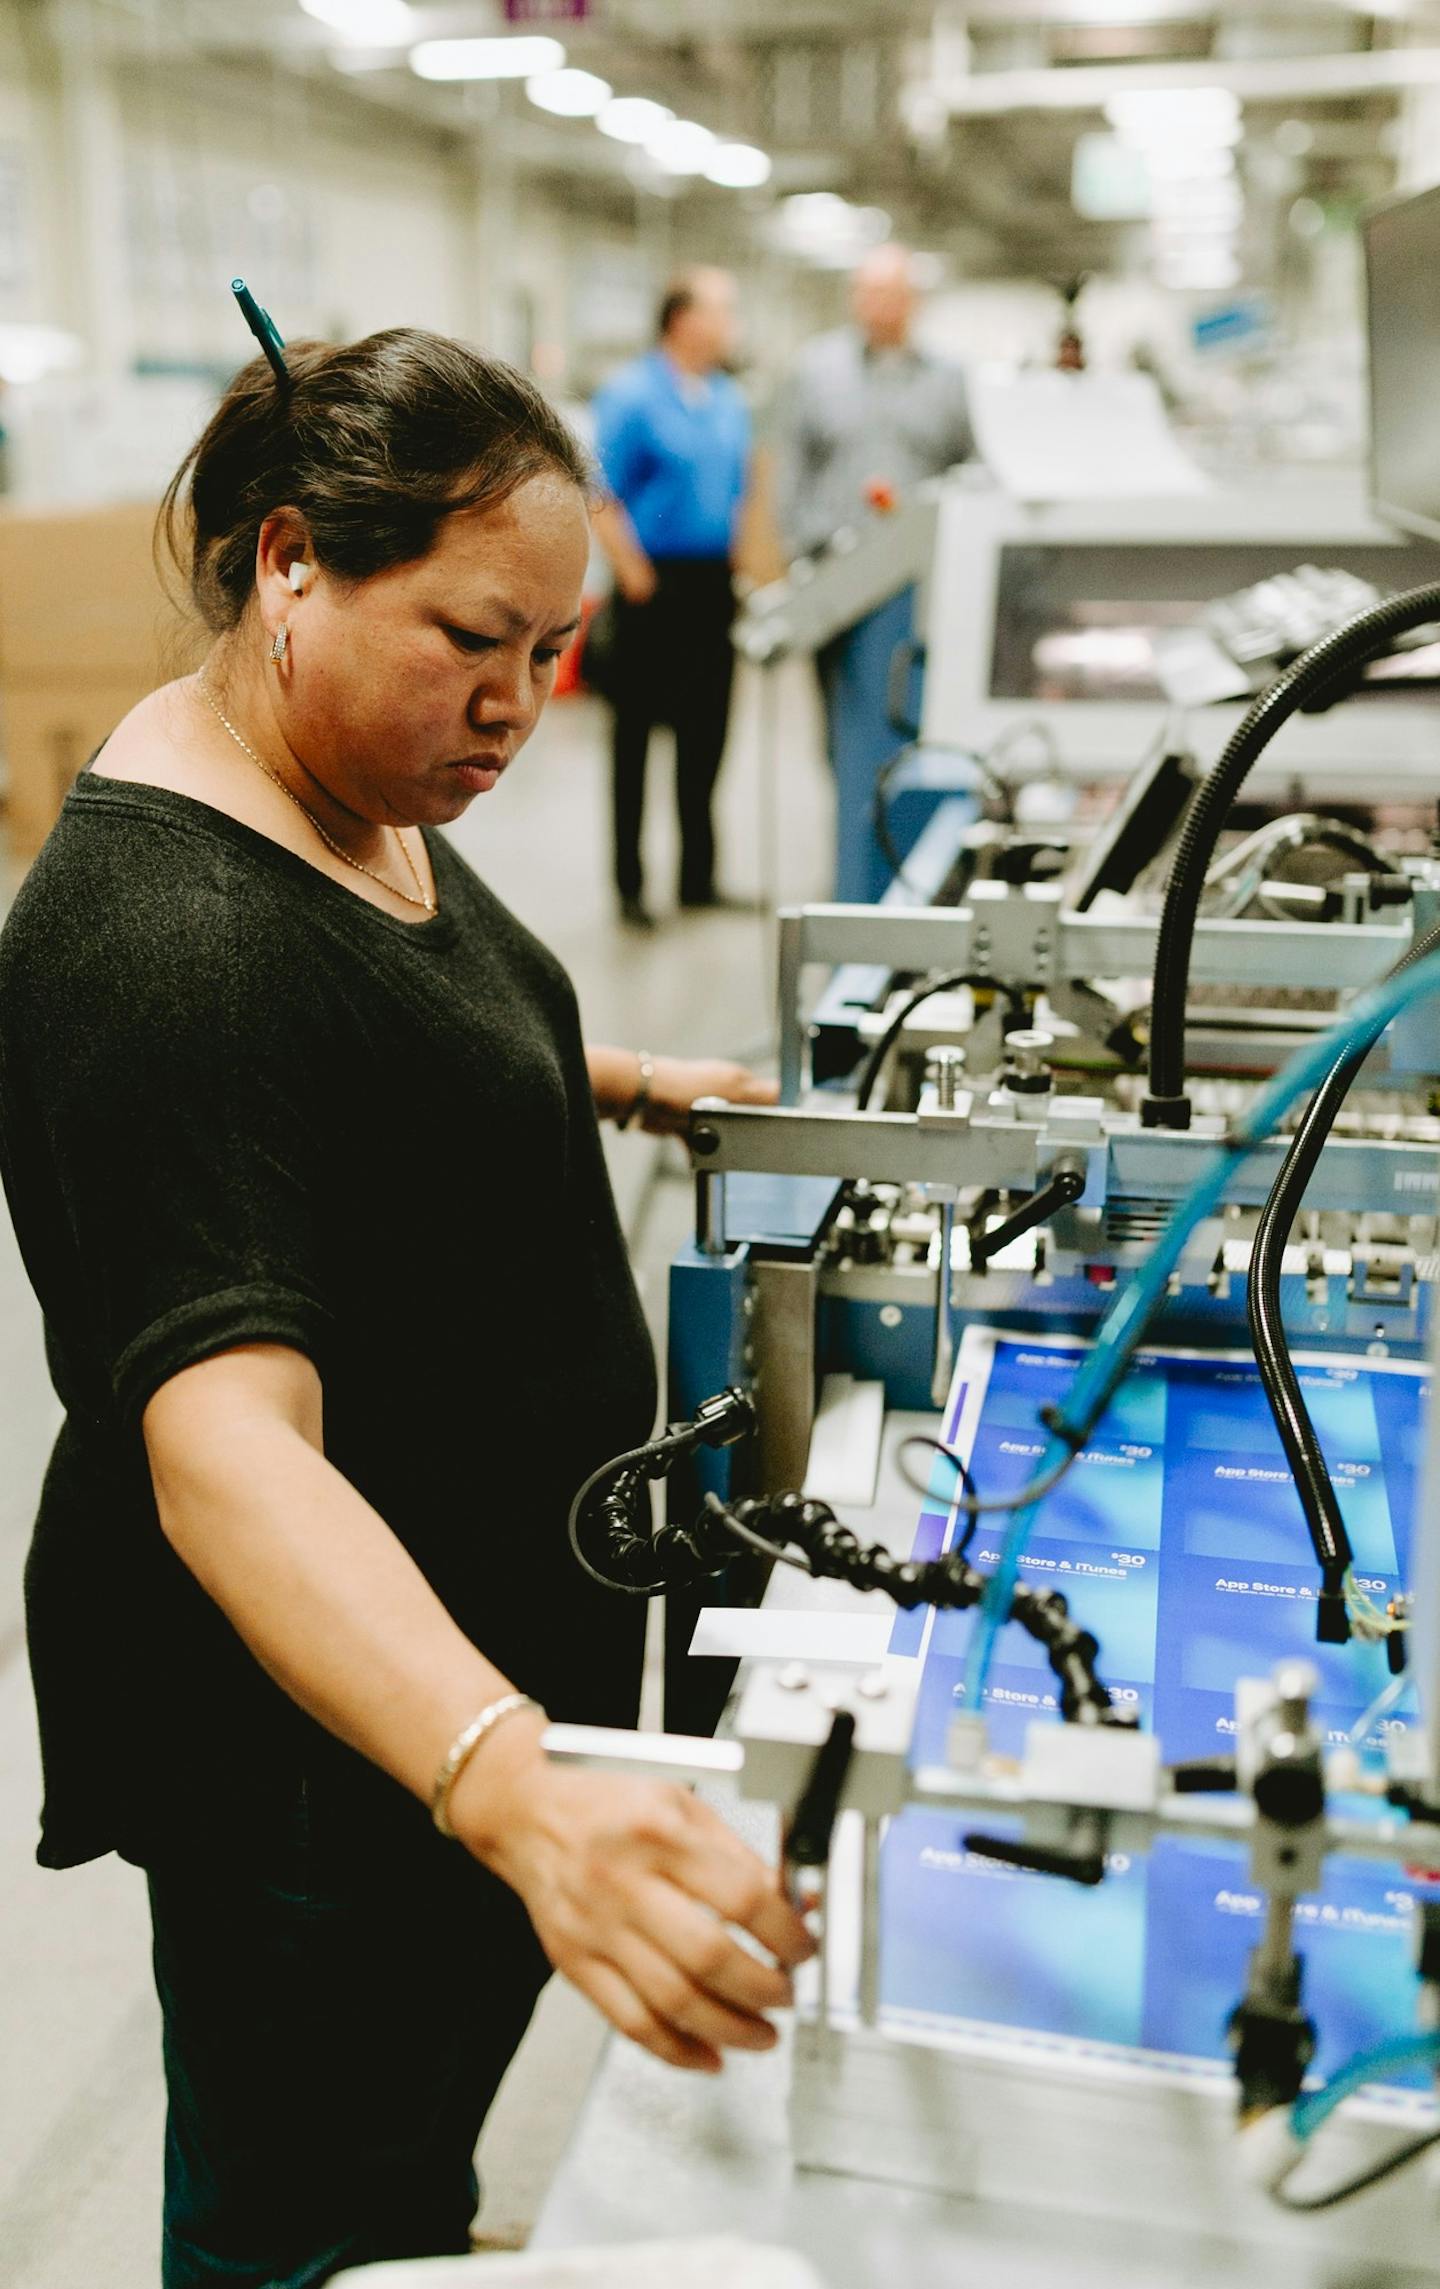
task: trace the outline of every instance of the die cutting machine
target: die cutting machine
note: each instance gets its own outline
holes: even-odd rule
[[[1400,2174],[1433,2138],[1440,1944],[1440,1590],[1440,1454],[1416,1460],[1437,1253],[1440,861],[1423,848],[1339,877],[1330,921],[1295,920],[1254,898],[1213,919],[1221,828],[1238,786],[1286,712],[1440,609],[1431,588],[1378,604],[1309,651],[1256,702],[1186,807],[1159,914],[1087,899],[1084,851],[1058,882],[978,874],[952,910],[803,909],[782,919],[783,1102],[773,1110],[699,1104],[691,1126],[697,1233],[674,1267],[669,1430],[595,1475],[571,1512],[576,1558],[618,1590],[722,1603],[743,1591],[736,1565],[775,1566],[765,1605],[778,1658],[752,1660],[730,1733],[718,1740],[554,1733],[556,1753],[734,1783],[783,1811],[788,1882],[823,1913],[827,1941],[795,2046],[793,2128],[802,2162],[1203,2222],[1224,2199],[1259,2236],[1311,2232],[1309,2216],[1394,2175],[1388,2230],[1397,2260],[1434,2267],[1424,2172]],[[893,980],[855,1021],[855,1069],[816,1081],[802,997],[813,968],[848,964]],[[1245,1052],[1225,1062],[1225,1017],[1187,1029],[1190,989],[1264,991],[1233,1023]],[[1189,2018],[1190,1948],[1231,1982],[1209,2028]],[[1360,1985],[1325,1952],[1331,1930],[1375,1939]],[[1238,2191],[1227,2072],[1260,2192]],[[808,1581],[825,1617],[785,1637]],[[1310,2140],[1358,2089],[1327,2137],[1318,2181]],[[666,1521],[651,1520],[647,1486],[668,1479]]]

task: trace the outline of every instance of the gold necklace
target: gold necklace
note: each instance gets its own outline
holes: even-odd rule
[[[201,672],[196,679],[199,691],[221,724],[240,748],[304,815],[329,850],[344,863],[375,881],[391,893],[433,917],[438,911],[435,900],[426,892],[417,867],[398,829],[392,829],[419,895],[412,895],[354,857],[335,841],[318,818],[252,747],[223,712]]]

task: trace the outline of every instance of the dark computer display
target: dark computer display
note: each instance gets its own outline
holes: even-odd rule
[[[1377,513],[1406,531],[1440,539],[1440,188],[1440,186],[1374,210],[1364,224],[1368,292],[1371,409],[1371,492]]]

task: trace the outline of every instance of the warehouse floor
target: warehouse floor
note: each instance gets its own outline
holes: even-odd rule
[[[38,1778],[20,1612],[20,1573],[37,1487],[58,1414],[44,1371],[37,1313],[0,1208],[0,1927],[6,1933],[0,2011],[0,2209],[9,2289],[155,2289],[163,2097],[141,1878],[114,1859],[57,1877],[33,1865]],[[609,887],[604,711],[583,698],[555,704],[504,789],[476,803],[456,838],[474,865],[571,968],[591,1038],[673,1052],[765,1057],[773,1036],[773,929],[761,916],[726,912],[670,918],[652,939],[616,927]],[[755,676],[740,678],[719,805],[724,879],[734,893],[790,901],[827,895],[832,812],[810,675],[798,662],[780,672],[767,696]],[[489,2242],[522,2243],[585,2089],[601,2037],[598,2022],[577,1996],[554,1985],[491,2118],[480,2155],[487,2188],[480,2229]],[[629,1135],[611,1140],[611,1167],[656,1340],[663,1340],[666,1260],[689,1223],[690,1192],[680,1148]],[[664,914],[675,871],[668,760],[658,755],[648,819],[654,906]]]

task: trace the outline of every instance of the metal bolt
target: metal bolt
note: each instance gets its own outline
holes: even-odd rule
[[[1005,1036],[1005,1049],[1016,1073],[1027,1078],[1038,1075],[1042,1072],[1045,1060],[1055,1044],[1053,1035],[1046,1031],[1035,1029],[1009,1031]]]
[[[1319,1677],[1315,1666],[1307,1660],[1290,1660],[1277,1665],[1274,1675],[1274,1684],[1283,1722],[1292,1730],[1303,1729],[1308,1706],[1319,1689]],[[1272,1746],[1282,1755],[1293,1752],[1293,1748],[1281,1748],[1278,1734]]]
[[[883,1671],[877,1669],[866,1673],[857,1680],[855,1690],[858,1696],[870,1701],[877,1701],[887,1696],[888,1684]]]
[[[720,1134],[712,1126],[702,1123],[692,1125],[689,1136],[690,1149],[696,1154],[707,1156],[717,1151],[720,1145]]]
[[[954,1110],[957,1090],[965,1063],[965,1051],[958,1046],[942,1045],[932,1051],[927,1062],[927,1071],[935,1086],[939,1108],[947,1111]]]
[[[799,1692],[808,1688],[810,1681],[808,1672],[802,1664],[793,1662],[786,1665],[778,1674],[777,1681],[780,1688],[788,1692]]]

